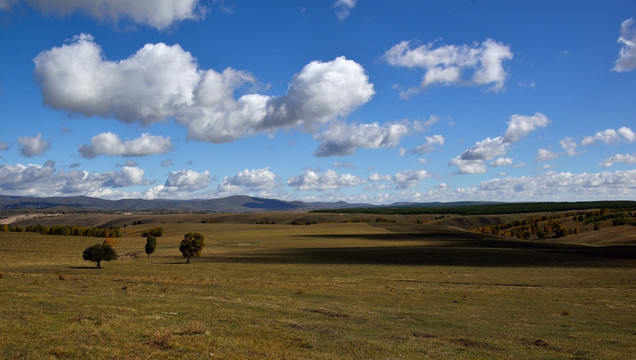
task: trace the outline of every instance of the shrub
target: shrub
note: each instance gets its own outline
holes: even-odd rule
[[[147,237],[151,236],[156,237],[161,237],[163,234],[163,228],[161,227],[154,227],[156,228],[146,230],[141,233],[142,238],[143,237]]]
[[[116,246],[118,242],[116,239],[112,238],[107,238],[107,239],[103,241],[103,245],[110,245],[112,247]]]
[[[206,329],[206,324],[198,320],[188,320],[182,324],[181,329],[183,334],[190,335],[201,334],[205,333]]]
[[[154,328],[153,331],[153,344],[161,348],[165,348],[170,346],[169,343],[172,338],[173,334],[171,330],[163,328]]]

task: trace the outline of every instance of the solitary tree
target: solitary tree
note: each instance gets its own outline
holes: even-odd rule
[[[98,244],[89,247],[84,250],[82,255],[84,260],[95,262],[97,263],[97,268],[101,268],[101,261],[109,261],[117,259],[117,255],[114,249],[110,245],[104,244]]]
[[[145,246],[145,251],[148,256],[149,260],[151,255],[151,254],[155,252],[155,249],[157,245],[157,238],[154,236],[148,236],[147,238],[147,242]]]
[[[186,234],[185,233],[184,238],[181,242],[179,249],[187,260],[186,263],[189,263],[191,257],[199,257],[204,246],[205,248],[204,236],[200,233],[194,233],[190,232]]]

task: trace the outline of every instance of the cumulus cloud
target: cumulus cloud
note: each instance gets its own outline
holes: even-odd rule
[[[186,191],[192,191],[204,189],[209,186],[211,180],[209,171],[199,172],[183,169],[181,170],[170,173],[164,185],[167,188],[172,188],[173,190]]]
[[[388,64],[395,66],[414,68],[424,68],[426,71],[422,78],[421,89],[425,89],[433,84],[450,85],[454,84],[463,85],[484,85],[493,84],[491,90],[498,91],[503,87],[507,74],[501,63],[514,57],[509,47],[493,40],[488,39],[480,44],[464,45],[448,45],[434,48],[432,42],[412,49],[410,41],[402,41],[386,51],[383,57]],[[411,89],[402,93],[405,98],[419,91],[416,89]]]
[[[476,159],[472,160],[462,159],[461,156],[457,156],[450,161],[449,166],[458,166],[460,174],[479,174],[487,172],[486,166],[483,159]]]
[[[120,171],[109,171],[101,173],[92,173],[81,170],[74,170],[67,172],[55,169],[55,162],[49,161],[42,165],[31,164],[25,165],[21,164],[13,165],[0,165],[0,192],[13,195],[34,196],[54,196],[89,195],[94,192],[98,192],[105,187],[120,188],[137,185],[147,185],[148,181],[143,180],[144,172],[141,168],[124,166]]]
[[[101,21],[110,21],[116,24],[122,20],[127,20],[137,24],[147,25],[159,29],[163,29],[176,22],[188,19],[197,19],[203,16],[204,11],[198,4],[199,0],[164,0],[142,1],[116,0],[93,0],[89,1],[81,0],[0,0],[0,9],[9,10],[13,4],[21,2],[27,3],[34,8],[45,14],[68,15],[76,12],[86,14]]]
[[[353,155],[358,148],[376,149],[379,148],[393,148],[397,146],[402,138],[408,131],[407,127],[401,124],[386,124],[381,126],[376,123],[366,124],[350,124],[334,123],[323,133],[315,136],[316,139],[321,141],[314,155],[321,157]]]
[[[277,175],[268,168],[250,170],[246,169],[240,172],[236,175],[232,177],[224,177],[222,182],[218,187],[218,191],[221,193],[235,193],[257,192],[266,193],[281,185],[277,180]]]
[[[368,77],[361,65],[344,57],[339,57],[332,61],[326,62],[314,61],[305,66],[300,73],[293,78],[286,95],[273,99],[268,105],[268,113],[261,126],[265,129],[301,125],[307,128],[325,123],[346,115],[355,109],[369,101],[374,94],[373,85],[368,82]]]
[[[580,143],[585,146],[593,144],[597,142],[597,141],[601,141],[608,145],[623,142],[631,143],[636,141],[636,135],[630,128],[626,127],[622,127],[618,130],[612,129],[607,129],[601,132],[597,132],[594,136],[588,136],[584,138]]]
[[[508,166],[512,165],[514,159],[505,157],[500,157],[490,163],[491,166],[494,167]]]
[[[543,113],[536,113],[532,116],[526,116],[514,114],[510,116],[510,121],[507,121],[508,127],[503,137],[503,141],[507,143],[514,143],[525,137],[530,133],[540,127],[545,127],[549,124],[549,120]]]
[[[113,187],[126,187],[136,185],[149,184],[143,180],[144,174],[144,170],[138,167],[134,166],[125,166],[118,172],[114,172],[110,174],[110,178],[102,186]]]
[[[452,159],[449,165],[459,167],[459,173],[464,174],[478,174],[487,172],[485,161],[492,160],[497,157],[505,157],[507,153],[509,145],[514,143],[527,136],[539,127],[544,127],[548,125],[550,121],[546,116],[541,113],[535,113],[533,116],[527,116],[515,114],[510,116],[510,121],[507,122],[508,126],[503,136],[499,136],[494,138],[489,137],[483,140],[478,142],[459,156]]]
[[[462,160],[491,160],[498,156],[505,156],[506,154],[508,142],[507,144],[502,137],[497,137],[495,138],[487,138],[483,140],[478,142],[472,147],[467,150],[460,156]]]
[[[574,139],[570,137],[567,137],[563,139],[559,141],[559,142],[561,146],[565,152],[565,155],[569,156],[573,156],[577,154],[577,149],[578,145]]]
[[[539,149],[536,157],[535,160],[537,163],[542,162],[553,160],[559,157],[559,154],[556,153],[550,150],[541,148],[542,149]]]
[[[105,132],[92,137],[90,145],[81,145],[79,151],[82,157],[90,159],[100,155],[119,156],[127,157],[134,156],[143,156],[166,153],[172,150],[172,144],[169,137],[155,136],[145,133],[138,138],[133,140],[123,142],[116,134],[109,132]]]
[[[405,189],[417,187],[420,183],[423,180],[431,177],[431,174],[425,170],[416,170],[412,169],[410,170],[406,170],[402,172],[395,174],[392,180],[395,185],[396,189]]]
[[[342,21],[347,18],[350,14],[352,10],[356,5],[357,0],[337,0],[333,5],[333,6],[336,10],[336,15],[339,20]]]
[[[436,148],[433,146],[438,145],[443,146],[445,142],[445,138],[441,135],[434,135],[425,137],[426,142],[411,151],[411,153],[416,154],[424,154],[432,151]]]
[[[614,165],[615,163],[636,164],[636,153],[631,153],[633,154],[617,154],[613,156],[602,161],[599,165],[605,167],[610,167]]]
[[[312,170],[306,170],[302,175],[289,177],[286,184],[300,191],[315,190],[322,191],[327,190],[331,190],[358,185],[365,183],[363,179],[351,174],[339,174],[332,170],[328,170],[321,174],[318,173]]]
[[[549,172],[533,177],[528,176],[492,179],[481,183],[473,188],[459,189],[463,198],[486,199],[501,199],[521,201],[550,200],[548,201],[581,199],[582,200],[599,199],[603,200],[633,198],[636,193],[636,170],[624,171],[592,173]]]
[[[34,59],[36,79],[41,86],[44,102],[51,107],[88,117],[97,116],[115,118],[126,123],[138,122],[147,125],[171,118],[186,126],[189,139],[218,143],[227,142],[261,132],[271,133],[279,129],[298,127],[306,131],[311,131],[348,114],[370,100],[375,92],[363,68],[356,62],[340,57],[328,62],[314,61],[306,65],[292,80],[285,95],[274,97],[252,93],[235,98],[234,93],[245,84],[256,84],[257,80],[249,73],[228,68],[221,72],[200,69],[194,57],[178,45],[148,44],[128,58],[117,62],[107,60],[91,35],[81,34],[68,43],[42,52]]]
[[[42,134],[38,133],[35,137],[30,137],[24,136],[18,138],[18,142],[22,145],[20,150],[22,155],[28,157],[33,157],[41,154],[47,151],[50,147],[50,140],[44,140]]]
[[[192,55],[184,50],[178,45],[169,46],[162,43],[146,45],[135,54],[127,59],[118,62],[106,61],[99,46],[94,41],[92,35],[82,34],[75,37],[72,42],[40,53],[34,60],[36,78],[41,86],[45,103],[53,108],[90,117],[94,116],[113,117],[127,123],[138,121],[145,125],[174,116],[179,107],[187,106],[193,104],[193,90],[199,83],[200,75]]]
[[[623,72],[633,70],[636,66],[636,29],[634,26],[634,19],[630,19],[622,21],[620,31],[621,35],[618,39],[618,41],[621,45],[619,56],[612,70],[618,72]]]

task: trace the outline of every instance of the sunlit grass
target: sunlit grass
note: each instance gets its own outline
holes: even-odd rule
[[[622,250],[623,258],[550,248],[495,241],[490,248],[476,234],[421,227],[431,237],[414,235],[414,226],[375,226],[365,223],[320,224],[311,226],[183,223],[160,223],[165,231],[149,260],[144,252],[145,238],[140,237],[141,230],[159,225],[126,227],[115,248],[121,258],[102,264],[103,270],[81,259],[82,250],[104,239],[44,236],[24,233],[0,233],[0,358],[39,359],[113,358],[122,359],[244,359],[248,358],[333,359],[630,359],[636,354],[636,263],[633,250]],[[184,232],[204,232],[207,245],[200,258],[193,258],[188,266],[177,249]]]

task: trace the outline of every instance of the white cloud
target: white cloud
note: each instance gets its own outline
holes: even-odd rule
[[[500,157],[490,163],[491,166],[494,167],[508,166],[512,165],[514,159],[505,157]]]
[[[161,167],[169,167],[173,165],[175,165],[174,164],[171,159],[165,159],[161,161],[160,164]]]
[[[434,48],[432,43],[427,44],[411,49],[411,43],[407,41],[400,42],[384,53],[384,59],[389,65],[413,68],[422,68],[427,69],[422,79],[421,86],[423,90],[433,84],[449,85],[453,84],[468,85],[482,85],[493,84],[491,90],[498,91],[503,87],[507,74],[502,65],[503,61],[512,59],[513,55],[509,47],[493,40],[488,39],[480,44],[464,45],[448,45]],[[410,89],[402,93],[403,97],[407,97],[416,93],[418,89]],[[462,78],[462,73],[472,71],[472,76]]]
[[[514,114],[510,116],[510,121],[507,121],[508,127],[503,137],[504,142],[509,143],[514,143],[527,136],[531,132],[535,130],[539,127],[546,127],[549,123],[549,119],[544,114],[536,112],[533,116],[526,116]]]
[[[321,157],[351,155],[359,148],[375,149],[380,148],[393,148],[397,146],[402,138],[408,131],[407,127],[401,124],[386,124],[381,126],[376,123],[368,124],[353,124],[333,123],[326,131],[314,137],[321,142],[315,153],[316,156]]]
[[[369,176],[368,180],[372,182],[385,181],[389,181],[391,180],[391,176],[389,175],[381,175],[378,173],[374,173]]]
[[[424,154],[430,152],[434,150],[434,145],[439,145],[443,146],[445,142],[445,138],[441,135],[434,135],[425,137],[426,142],[411,151],[411,153],[416,154]]]
[[[507,122],[508,126],[503,136],[499,136],[494,138],[489,137],[483,140],[478,142],[459,156],[452,159],[449,165],[459,167],[459,173],[464,174],[481,174],[487,171],[484,161],[488,160],[492,160],[497,157],[505,157],[510,144],[514,143],[527,136],[539,127],[544,127],[548,125],[550,121],[546,116],[540,113],[536,113],[532,116],[525,116],[516,114],[510,115],[510,121]],[[497,161],[491,164],[497,164]]]
[[[356,176],[347,173],[345,174],[339,174],[332,170],[328,170],[321,174],[318,173],[312,170],[306,170],[304,173],[298,176],[292,176],[287,181],[287,185],[300,191],[313,190],[323,191],[358,185],[364,183],[364,180]]]
[[[536,162],[544,162],[548,161],[553,160],[559,157],[559,154],[547,149],[540,148],[535,159]]]
[[[357,0],[337,0],[333,5],[333,6],[336,10],[336,15],[339,20],[342,21],[347,18],[350,14],[351,11],[356,5]]]
[[[135,185],[148,184],[143,180],[144,174],[144,170],[135,166],[124,166],[120,172],[116,172],[110,173],[110,179],[103,184],[103,186],[112,187],[126,187]]]
[[[281,185],[277,181],[277,175],[268,168],[264,168],[262,169],[246,170],[241,171],[236,175],[232,177],[224,177],[223,181],[218,187],[218,191],[221,193],[234,193],[234,194],[250,192],[260,192],[262,193],[271,191]]]
[[[93,158],[100,155],[119,156],[127,157],[134,156],[143,156],[166,153],[172,150],[172,144],[169,137],[155,136],[145,133],[138,138],[130,141],[122,142],[116,134],[109,132],[102,133],[92,137],[90,145],[81,145],[79,151],[82,157],[87,158]]]
[[[569,137],[567,137],[563,139],[559,141],[559,142],[561,146],[565,152],[565,154],[569,156],[573,156],[577,154],[576,150],[578,146],[576,142],[573,138]]]
[[[211,180],[209,171],[199,172],[183,169],[181,170],[170,173],[165,183],[165,187],[167,191],[194,191],[203,189],[209,186]]]
[[[404,189],[417,187],[420,183],[423,180],[431,177],[431,174],[425,170],[418,170],[413,169],[407,170],[394,174],[393,181],[397,189]]]
[[[449,164],[449,166],[458,166],[460,174],[479,174],[487,172],[486,166],[483,159],[471,159],[473,160],[462,159],[461,156],[457,156],[453,158]]]
[[[91,173],[81,170],[75,170],[67,172],[55,169],[55,162],[49,161],[42,165],[29,164],[5,165],[0,165],[0,192],[5,194],[29,196],[53,196],[90,195],[106,187],[119,188],[137,185],[148,185],[147,181],[143,180],[144,172],[141,168],[124,166],[119,172],[109,171],[102,173]]]
[[[117,62],[105,61],[100,48],[93,40],[92,35],[82,34],[73,39],[71,43],[42,52],[34,59],[36,78],[42,87],[44,102],[53,108],[81,114],[87,117],[97,116],[114,117],[126,123],[139,122],[146,125],[175,115],[178,108],[191,105],[193,101],[193,90],[201,80],[193,57],[178,45],[169,46],[162,43],[146,45],[135,54],[127,59]]]
[[[618,41],[621,45],[619,56],[612,70],[618,72],[630,71],[636,68],[636,29],[634,26],[634,19],[630,19],[622,21],[620,30],[621,34]]]
[[[3,151],[8,149],[8,147],[7,143],[3,141],[4,142],[0,142],[0,151]]]
[[[197,19],[203,16],[204,11],[198,4],[199,0],[164,0],[142,1],[118,0],[93,0],[89,1],[81,0],[22,0],[39,11],[45,14],[69,15],[76,12],[87,14],[101,21],[106,20],[116,24],[123,19],[139,24],[147,25],[159,29],[163,29],[176,22],[188,19]],[[0,0],[0,9],[7,10],[14,4],[21,0]]]
[[[248,73],[229,68],[221,72],[199,69],[196,59],[178,45],[148,44],[128,58],[117,62],[105,60],[101,50],[91,35],[83,34],[74,38],[70,43],[42,52],[34,59],[36,79],[41,85],[44,102],[53,108],[90,117],[94,116],[111,117],[127,123],[137,122],[146,125],[172,118],[188,128],[188,138],[215,143],[226,142],[261,132],[271,133],[279,129],[298,127],[305,131],[314,131],[325,124],[345,116],[370,100],[375,91],[361,65],[342,56],[328,62],[312,61],[294,76],[285,95],[274,97],[252,93],[235,98],[233,93],[244,84],[257,84],[256,79]]]
[[[50,147],[50,141],[44,140],[42,134],[38,133],[35,137],[30,137],[24,136],[18,138],[18,142],[22,145],[20,150],[22,155],[28,157],[33,157],[41,154],[47,151]]]
[[[491,160],[498,156],[505,156],[507,149],[507,144],[502,137],[498,137],[494,138],[487,138],[481,141],[477,142],[474,146],[467,150],[460,156],[462,160]]]
[[[620,142],[624,142],[631,143],[636,141],[636,135],[630,128],[626,127],[622,127],[618,130],[612,129],[607,129],[602,132],[598,132],[593,136],[588,136],[584,138],[580,143],[585,146],[593,144],[597,141],[601,141],[607,144],[616,144]]]
[[[463,189],[461,198],[490,199],[496,199],[522,201],[534,201],[543,200],[552,201],[559,200],[564,201],[600,199],[604,200],[633,198],[636,194],[636,170],[625,171],[592,173],[581,173],[575,174],[567,172],[550,172],[534,177],[525,176],[514,178],[499,178],[483,182],[474,188]]]
[[[636,153],[631,153],[633,154],[617,154],[613,156],[602,161],[599,165],[605,167],[610,167],[614,165],[615,163],[636,164]]]
[[[272,100],[268,105],[268,113],[260,127],[267,129],[300,125],[308,128],[325,123],[346,115],[355,109],[369,101],[374,94],[373,85],[368,82],[368,78],[361,65],[344,57],[339,57],[332,61],[326,62],[314,61],[304,67],[300,73],[294,76],[286,95]]]

